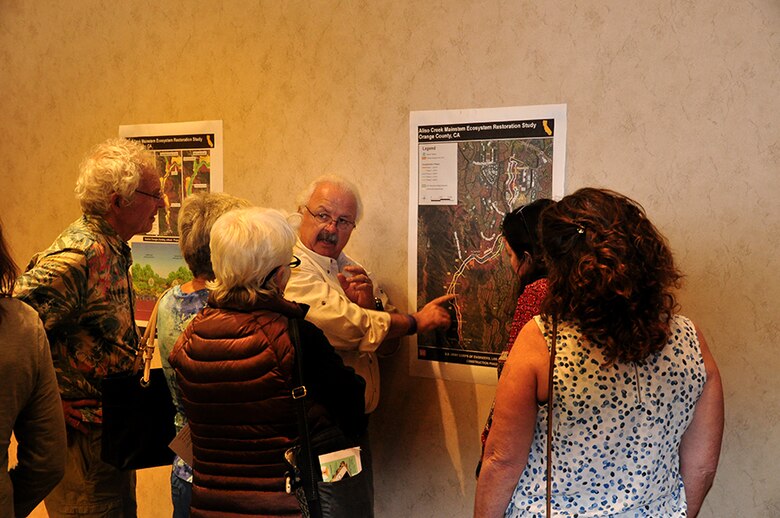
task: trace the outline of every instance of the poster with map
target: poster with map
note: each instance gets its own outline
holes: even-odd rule
[[[450,329],[418,335],[411,341],[410,374],[495,385],[497,360],[508,339],[510,324],[517,300],[519,286],[505,250],[500,227],[504,215],[515,208],[540,198],[559,198],[563,196],[566,129],[566,105],[535,106],[485,109],[410,112],[410,173],[409,286],[410,300],[418,309],[428,301],[445,294],[455,294],[456,298],[449,305],[452,321]]]
[[[125,125],[119,126],[119,136],[138,141],[145,145],[154,153],[164,207],[159,210],[152,230],[146,234],[134,236],[130,242],[133,258],[133,265],[131,271],[136,298],[135,311],[137,321],[144,323],[148,318],[159,295],[174,284],[180,284],[189,280],[187,266],[179,252],[178,241],[178,217],[181,206],[186,198],[200,192],[221,192],[223,183],[222,166],[223,149],[221,120],[173,123]]]

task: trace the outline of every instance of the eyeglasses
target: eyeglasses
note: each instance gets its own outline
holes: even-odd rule
[[[529,239],[530,240],[534,239],[534,234],[532,234],[531,230],[523,213],[523,210],[528,206],[526,205],[522,205],[517,212],[517,213],[520,217]]]
[[[159,201],[159,200],[163,200],[163,193],[149,193],[135,188],[135,192],[155,199]]]
[[[355,222],[342,217],[335,219],[332,216],[325,212],[313,213],[308,207],[304,205],[305,208],[314,219],[316,221],[323,226],[327,226],[334,222],[335,222],[336,228],[343,231],[350,230],[356,226]]]
[[[264,278],[260,284],[260,286],[265,286],[268,282],[284,265],[280,265],[272,269]],[[297,268],[301,263],[301,259],[294,255],[292,257],[292,261],[286,265],[290,268]]]

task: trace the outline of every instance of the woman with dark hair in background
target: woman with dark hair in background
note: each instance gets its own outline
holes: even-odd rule
[[[0,391],[0,517],[27,516],[57,484],[63,477],[65,466],[66,438],[64,416],[47,336],[37,312],[26,304],[10,297],[17,274],[17,269],[10,255],[0,226],[0,377],[2,384]],[[8,471],[8,451],[12,433],[16,439],[18,464]]]
[[[539,217],[544,209],[555,203],[552,199],[540,199],[520,207],[505,215],[501,228],[512,267],[520,282],[519,294],[516,309],[512,320],[508,342],[499,359],[498,368],[498,376],[500,377],[503,367],[520,330],[534,316],[539,314],[542,302],[547,294],[547,270],[541,252],[538,229]]]
[[[493,426],[487,441],[483,469],[477,487],[475,518],[543,516],[546,502],[547,428],[547,399],[552,397],[551,499],[552,513],[560,516],[669,517],[696,516],[713,481],[719,456],[723,427],[723,392],[717,366],[702,336],[689,319],[675,313],[677,306],[673,292],[681,279],[667,244],[637,203],[615,192],[588,188],[570,194],[542,214],[540,226],[542,245],[548,272],[549,293],[541,314],[522,328],[498,385]],[[554,321],[557,325],[552,394],[547,392]]]
[[[546,268],[543,261],[539,243],[538,224],[540,213],[555,201],[548,199],[540,199],[519,207],[505,215],[501,227],[501,232],[512,269],[517,275],[520,284],[518,300],[511,324],[509,338],[498,360],[497,375],[500,378],[505,363],[520,330],[532,317],[540,313],[541,304],[547,293]],[[481,437],[483,450],[491,427],[494,410],[492,406]],[[481,458],[475,471],[478,478],[481,467]]]

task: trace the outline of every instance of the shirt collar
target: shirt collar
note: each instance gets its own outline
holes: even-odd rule
[[[129,262],[132,263],[131,249],[127,242],[121,238],[115,229],[101,216],[84,214],[82,218],[84,225],[92,230],[97,234],[103,236],[109,247],[116,253],[126,257]]]
[[[330,257],[321,255],[313,251],[304,245],[298,237],[296,246],[314,262],[322,268],[327,271],[335,270],[334,274],[340,271],[344,264],[348,264],[348,259],[342,250],[337,260]]]

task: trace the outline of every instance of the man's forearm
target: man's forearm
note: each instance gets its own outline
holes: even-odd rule
[[[415,317],[402,313],[389,313],[390,317],[390,327],[385,340],[399,338],[407,335],[414,324],[412,320]]]

